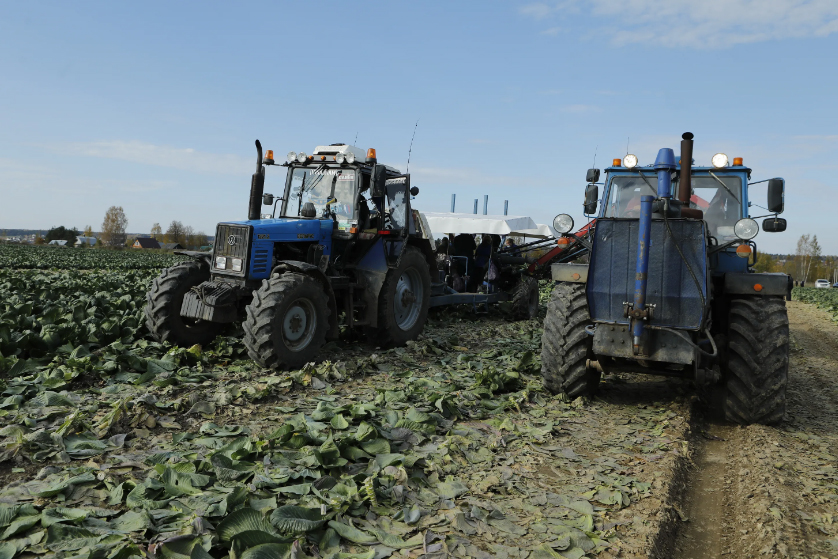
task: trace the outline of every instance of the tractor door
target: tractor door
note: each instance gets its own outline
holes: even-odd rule
[[[413,228],[412,215],[410,208],[410,183],[409,174],[397,177],[390,178],[385,181],[386,220],[385,228],[390,232],[385,236],[385,251],[388,267],[393,268],[397,266],[406,245],[407,236]]]

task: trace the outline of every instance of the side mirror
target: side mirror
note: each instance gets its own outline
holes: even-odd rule
[[[591,215],[596,213],[599,195],[599,189],[597,185],[593,184],[588,184],[585,191],[584,214]],[[598,173],[598,170],[594,170]]]
[[[381,197],[385,195],[386,170],[385,166],[376,164],[373,168],[371,176],[370,186],[371,194],[370,192],[371,197]]]
[[[589,183],[594,183],[599,181],[600,175],[600,170],[593,168],[587,170],[586,177],[586,181]]]
[[[786,219],[782,218],[771,217],[764,220],[762,225],[762,229],[767,232],[781,232],[785,231],[787,227],[787,223]]]
[[[267,194],[263,194],[263,205],[272,205],[274,202],[274,197],[272,194],[266,193]]]
[[[419,192],[419,188],[415,186],[410,188],[410,194],[413,196],[417,196]]]
[[[784,179],[780,178],[769,179],[767,191],[768,211],[774,213],[782,213],[784,210]]]

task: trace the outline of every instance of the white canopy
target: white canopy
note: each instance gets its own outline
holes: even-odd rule
[[[431,230],[435,234],[489,234],[508,235],[516,231],[536,229],[536,224],[530,217],[524,216],[484,215],[477,214],[456,213],[429,212],[423,214],[427,220]]]
[[[526,237],[547,239],[550,238],[558,238],[558,233],[553,228],[546,224],[538,224],[536,228],[517,231],[512,232],[511,235]]]

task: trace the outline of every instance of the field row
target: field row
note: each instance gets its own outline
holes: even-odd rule
[[[126,269],[131,270],[160,270],[186,258],[161,251],[151,251],[130,249],[116,250],[82,248],[78,249],[65,247],[0,244],[0,269],[24,270],[29,269],[90,270]]]

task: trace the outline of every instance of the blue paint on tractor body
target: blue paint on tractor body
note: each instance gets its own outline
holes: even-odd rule
[[[645,307],[649,261],[649,244],[651,227],[653,196],[641,196],[641,205],[638,232],[638,243],[636,257],[636,268],[633,307],[635,311],[643,311]],[[643,319],[634,318],[632,326],[632,334],[635,348],[639,346],[639,341],[643,331]]]
[[[658,175],[657,196],[660,198],[671,198],[671,172],[676,168],[673,149],[667,148],[662,148],[659,152],[655,162],[654,167]]]
[[[273,257],[273,251],[275,243],[316,242],[324,247],[323,254],[330,257],[332,249],[332,236],[334,229],[334,222],[331,218],[325,219],[278,218],[274,219],[249,220],[225,222],[234,225],[249,226],[253,227],[251,239],[251,255],[247,279],[265,279],[270,276]]]

